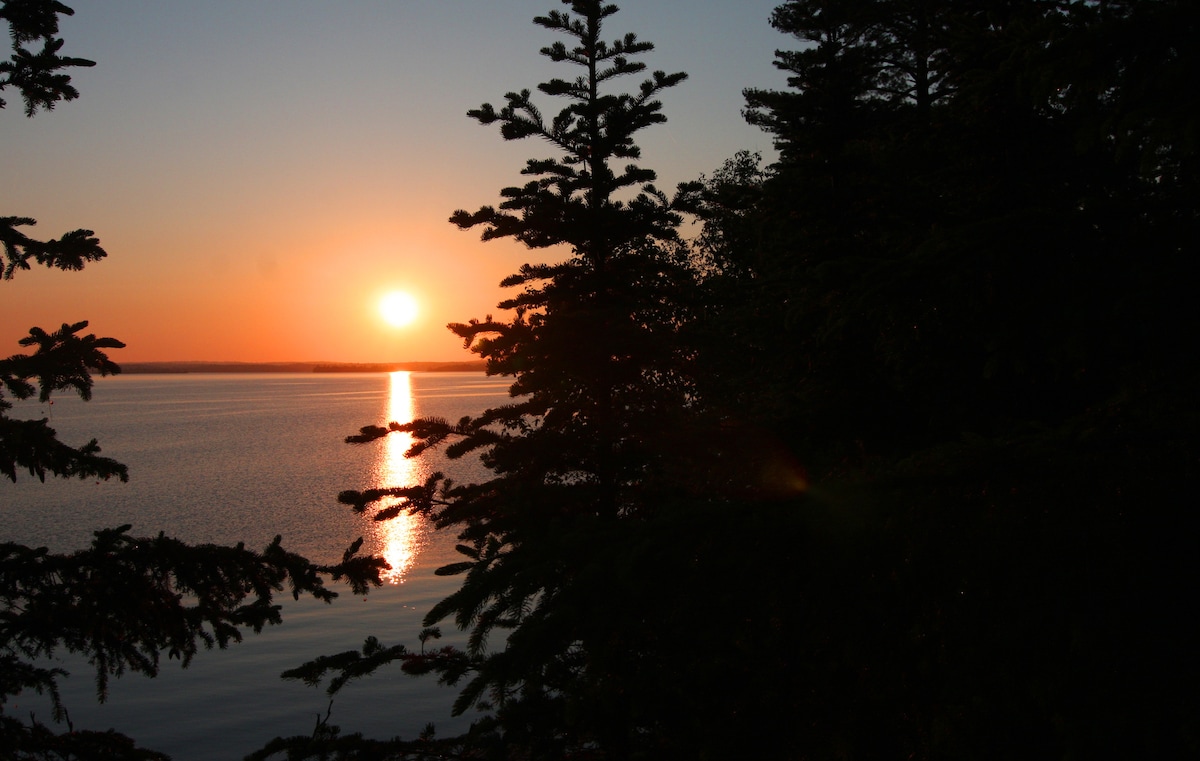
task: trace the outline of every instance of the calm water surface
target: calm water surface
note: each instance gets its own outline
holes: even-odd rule
[[[22,417],[49,416],[61,439],[75,445],[97,437],[104,453],[130,466],[130,482],[39,481],[19,472],[20,482],[0,484],[0,511],[6,523],[3,539],[65,552],[89,544],[93,530],[132,523],[134,536],[164,533],[191,542],[245,543],[260,548],[281,533],[285,547],[319,561],[333,561],[359,536],[365,537],[364,551],[382,554],[393,567],[386,586],[362,598],[344,592],[332,605],[286,598],[283,623],[226,650],[201,654],[186,671],[170,661],[156,680],[130,675],[111,684],[109,702],[98,707],[87,665],[68,659],[67,704],[76,728],[117,729],[180,761],[239,758],[277,735],[308,734],[329,703],[322,691],[279,679],[279,673],[317,655],[359,647],[367,635],[414,646],[424,612],[458,586],[455,578],[434,577],[433,568],[456,560],[453,537],[435,533],[419,519],[405,518],[378,524],[335,502],[343,489],[413,484],[437,469],[462,482],[485,476],[477,461],[447,461],[435,452],[410,461],[401,456],[409,442],[397,434],[369,445],[346,445],[343,439],[361,426],[435,415],[454,420],[506,401],[508,381],[473,374],[137,375],[98,379],[91,403],[64,396],[51,405],[26,404],[15,411]],[[374,737],[413,736],[432,720],[443,734],[463,728],[470,717],[448,721],[453,692],[429,680],[407,678],[395,667],[346,688],[334,702],[331,723]],[[13,713],[33,711],[48,722],[45,705],[32,698]],[[448,642],[458,633],[442,627]]]

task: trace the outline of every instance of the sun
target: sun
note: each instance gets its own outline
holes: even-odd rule
[[[398,291],[388,292],[380,301],[379,306],[380,314],[387,323],[396,327],[402,327],[412,323],[418,314],[418,307],[416,302],[409,294]]]

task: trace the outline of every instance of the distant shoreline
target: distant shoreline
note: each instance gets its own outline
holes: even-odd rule
[[[181,361],[177,362],[133,362],[119,363],[123,374],[175,374],[198,373],[375,373],[401,371],[420,372],[482,372],[486,369],[484,361],[438,362],[352,363],[311,362],[220,362]]]

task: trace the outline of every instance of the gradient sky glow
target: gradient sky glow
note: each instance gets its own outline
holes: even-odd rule
[[[487,315],[504,295],[497,283],[524,262],[555,257],[506,242],[480,243],[477,231],[461,232],[446,221],[453,210],[497,203],[500,188],[517,183],[526,158],[552,156],[547,145],[531,140],[508,143],[464,114],[469,109],[567,72],[537,52],[558,37],[530,22],[561,4],[551,0],[65,0],[77,13],[63,22],[64,54],[93,59],[98,65],[72,74],[82,98],[27,120],[18,93],[7,89],[0,125],[0,214],[36,217],[32,237],[53,237],[80,227],[94,230],[110,256],[78,273],[34,269],[0,284],[0,356],[15,353],[28,328],[90,319],[89,332],[118,337],[129,346],[111,355],[119,362],[166,360],[372,362],[471,358],[444,324]],[[642,58],[651,70],[687,71],[690,79],[664,95],[667,124],[642,132],[643,165],[656,170],[662,188],[711,172],[739,149],[771,153],[770,137],[741,120],[742,88],[785,86],[784,76],[771,66],[774,50],[795,41],[771,29],[766,19],[780,0],[617,0],[622,11],[608,20],[606,39],[632,31],[657,47]],[[416,324],[390,328],[378,315],[377,299],[392,289],[406,290],[422,305]],[[558,105],[542,97],[545,112]]]

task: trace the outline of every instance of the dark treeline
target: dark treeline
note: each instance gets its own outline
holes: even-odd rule
[[[414,454],[440,446],[452,457],[479,453],[492,475],[484,484],[454,484],[435,474],[424,485],[342,493],[340,502],[383,519],[412,509],[459,537],[461,587],[427,614],[425,632],[382,632],[420,645],[382,644],[318,658],[286,674],[336,693],[387,664],[458,689],[457,712],[479,717],[464,736],[370,740],[320,721],[312,736],[275,739],[254,758],[735,759],[962,759],[1179,758],[1200,752],[1199,627],[1189,612],[1197,579],[1197,386],[1198,98],[1200,7],[1190,0],[793,0],[775,10],[788,89],[746,91],[746,117],[775,138],[777,162],[739,153],[706,177],[665,193],[642,162],[634,137],[666,119],[659,99],[686,77],[645,68],[653,45],[611,29],[617,8],[594,0],[570,0],[534,21],[547,29],[553,79],[468,115],[543,148],[498,205],[452,215],[459,227],[571,253],[562,263],[527,265],[510,277],[506,316],[450,326],[498,374],[513,377],[512,402],[476,417],[367,427],[349,440],[364,445],[400,430],[415,434]],[[439,647],[440,625],[470,632],[466,648]]]

